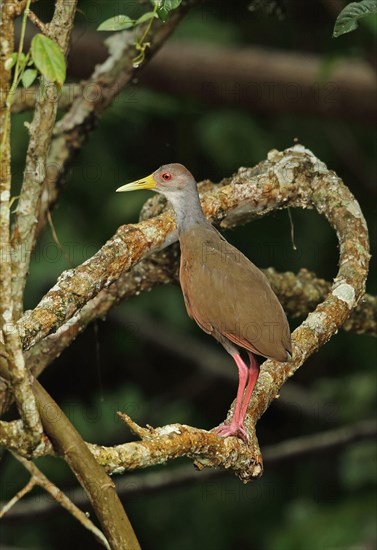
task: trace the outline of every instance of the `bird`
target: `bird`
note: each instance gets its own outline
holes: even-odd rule
[[[205,216],[202,209],[196,180],[186,167],[178,163],[171,163],[162,166],[148,176],[120,187],[115,191],[120,192],[149,189],[165,196],[173,208],[175,215],[181,252],[179,278],[187,313],[203,331],[216,339],[232,357],[238,369],[238,386],[235,407],[230,421],[226,420],[213,431],[223,438],[236,437],[247,443],[248,437],[244,422],[250,400],[259,375],[260,369],[256,356],[283,362],[290,361],[292,350],[290,329],[284,310],[265,276],[247,257],[224,238]]]

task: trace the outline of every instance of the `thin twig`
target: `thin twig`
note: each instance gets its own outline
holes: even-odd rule
[[[48,28],[46,24],[40,20],[38,16],[31,10],[29,10],[28,15],[28,17],[33,24],[44,34],[48,37]]]
[[[47,218],[48,222],[54,241],[58,248],[61,252],[68,265],[72,265],[72,263],[64,248],[61,243],[56,231],[55,226],[53,222],[51,213],[49,210],[47,213]]]
[[[34,488],[37,483],[36,479],[33,477],[31,477],[28,482],[22,489],[17,492],[15,496],[10,499],[6,504],[4,504],[0,510],[0,520],[7,513],[11,510],[12,507],[28,493]]]
[[[91,532],[100,543],[109,550],[111,549],[104,535],[93,523],[65,494],[42,473],[37,466],[30,461],[14,453],[13,456],[28,470],[32,477],[29,482],[33,482],[32,487],[37,484],[50,494],[58,504],[59,504],[64,508],[87,529]]]
[[[377,433],[377,424],[375,419],[367,419],[327,431],[313,434],[299,438],[284,441],[268,447],[264,451],[264,458],[271,463],[277,463],[294,457],[296,459],[306,456],[311,456],[342,448],[353,443],[365,440],[374,439]]]

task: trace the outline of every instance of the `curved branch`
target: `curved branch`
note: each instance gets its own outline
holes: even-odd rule
[[[262,464],[258,443],[254,435],[256,422],[278,394],[280,387],[302,364],[342,326],[363,294],[369,265],[369,248],[367,228],[359,205],[340,179],[310,152],[301,146],[295,146],[283,152],[271,151],[267,160],[254,169],[241,168],[236,175],[215,188],[207,183],[201,187],[203,208],[207,216],[218,221],[222,227],[229,227],[286,206],[314,207],[325,216],[337,233],[340,247],[339,271],[327,297],[293,333],[293,357],[289,364],[268,360],[262,365],[257,385],[251,401],[245,425],[251,436],[251,444],[247,446],[235,438],[221,439],[203,430],[177,425],[151,430],[141,429],[127,417],[128,422],[144,441],[127,444],[122,452],[106,450],[105,462],[116,470],[130,467],[139,458],[143,466],[165,461],[176,456],[181,456],[180,449],[190,456],[203,459],[201,465],[220,466],[234,470],[240,478],[246,481],[261,474]],[[144,220],[137,224],[121,227],[116,234],[95,256],[74,270],[63,273],[57,284],[43,299],[33,312],[28,312],[20,322],[26,346],[30,346],[71,318],[85,302],[146,256],[176,240],[175,224],[170,210],[150,220]],[[36,323],[39,331],[33,328]],[[95,453],[101,452],[93,448]]]
[[[205,181],[200,187],[202,194],[202,205],[207,217],[219,223],[220,227],[227,228],[265,215],[273,210],[290,206],[310,208],[315,205],[321,213],[332,215],[324,203],[316,204],[313,184],[319,185],[321,193],[328,182],[328,192],[325,199],[330,206],[341,189],[345,189],[353,211],[361,214],[353,216],[360,226],[360,238],[364,244],[360,246],[360,253],[368,254],[366,226],[357,202],[335,174],[331,172],[309,151],[300,146],[296,146],[281,153],[271,152],[268,160],[261,163],[253,169],[240,169],[238,173],[215,186]],[[143,259],[177,240],[174,217],[169,209],[151,219],[144,220],[138,223],[121,226],[113,237],[91,258],[75,269],[64,272],[59,278],[56,285],[49,291],[33,311],[26,312],[18,324],[23,338],[24,348],[28,349],[50,333],[54,332],[70,319],[90,300],[96,296],[103,289],[108,287]],[[151,213],[162,210],[161,202],[149,201],[148,206],[144,211],[144,217]],[[362,271],[360,265],[360,273],[364,276],[367,270]],[[329,185],[336,180],[336,192],[333,185]]]
[[[244,481],[259,477],[263,472],[262,458],[256,437],[251,437],[248,447],[240,440],[236,438],[221,438],[214,433],[180,424],[172,424],[157,428],[148,427],[144,428],[140,427],[127,415],[123,413],[118,413],[124,422],[130,427],[131,431],[138,435],[142,440],[112,447],[107,447],[89,444],[89,448],[98,462],[112,473],[121,473],[126,470],[132,470],[165,463],[169,460],[186,456],[195,460],[200,459],[202,463],[196,462],[197,467],[201,470],[204,466],[219,467],[231,470]]]
[[[25,353],[26,365],[36,377],[61,354],[92,321],[104,318],[113,306],[124,300],[145,291],[151,290],[155,286],[178,281],[178,273],[179,257],[176,250],[171,247],[167,250],[153,255],[153,259],[148,258],[140,262],[128,272],[124,274],[108,288],[102,289],[97,296],[87,302],[79,312],[53,334],[49,335],[31,348]],[[279,273],[274,268],[262,269],[289,317],[304,317],[327,297],[332,283],[319,278],[313,273],[303,268],[296,274],[289,272]],[[346,331],[373,336],[377,336],[377,297],[365,294],[341,328]],[[5,398],[0,395],[0,404]]]
[[[303,317],[315,308],[319,303],[325,299],[331,289],[331,283],[317,276],[305,268],[300,269],[297,275],[291,272],[279,273],[273,267],[263,270],[288,315],[292,317]],[[367,334],[371,336],[377,336],[377,297],[369,294],[364,294],[361,300],[353,310],[350,316],[341,327],[344,331],[351,331],[357,334]]]

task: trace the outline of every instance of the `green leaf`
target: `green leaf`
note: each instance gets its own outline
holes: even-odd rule
[[[5,66],[6,70],[8,70],[15,66],[17,61],[18,56],[18,52],[13,52],[10,57],[9,56],[5,62]],[[25,65],[26,56],[22,51],[19,57],[19,64],[21,68]]]
[[[118,15],[113,17],[106,20],[100,24],[97,30],[100,31],[118,31],[127,29],[133,27],[136,22],[129,17],[125,15]]]
[[[64,82],[66,74],[66,66],[64,56],[59,46],[51,39],[39,33],[33,37],[31,45],[31,54],[35,65],[42,75],[52,82],[56,82],[58,85],[62,86]]]
[[[137,25],[139,25],[153,18],[157,17],[156,13],[154,12],[148,12],[144,14],[139,18],[137,19],[136,24]]]
[[[181,4],[182,0],[162,0],[157,10],[158,17],[164,22],[166,22],[168,18],[171,11],[175,9]]]
[[[373,15],[377,14],[377,0],[363,0],[359,2],[353,2],[347,5],[340,13],[337,18],[334,26],[333,37],[338,37],[343,34],[353,31],[358,27],[358,21],[359,19],[369,15]]]
[[[24,88],[28,88],[34,81],[37,76],[37,70],[33,69],[28,69],[23,72],[21,80],[24,87]]]
[[[166,8],[158,8],[157,10],[157,14],[160,20],[164,22],[166,22],[169,16],[169,12],[170,13]]]
[[[17,52],[13,52],[6,60],[4,65],[6,70],[10,70],[16,63],[17,59]]]
[[[180,4],[181,4],[182,0],[162,0],[161,5],[160,7],[164,8],[170,11],[177,8]]]

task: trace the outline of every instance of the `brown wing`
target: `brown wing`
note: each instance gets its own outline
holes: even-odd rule
[[[288,359],[287,352],[291,352],[291,343],[289,326],[284,312],[277,298],[263,273],[238,250],[229,243],[210,225],[198,225],[180,237],[182,254],[180,279],[188,313],[205,332],[212,334],[216,337],[216,333],[223,335],[235,344],[266,357],[284,361]]]

